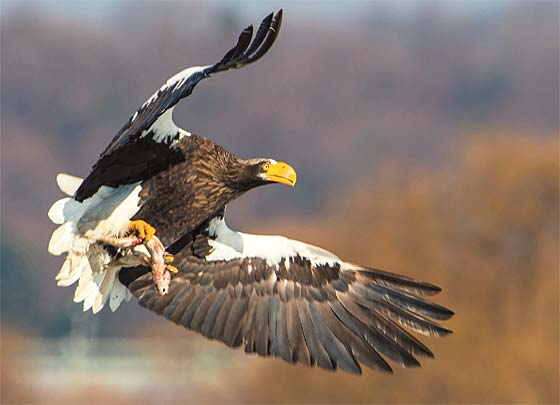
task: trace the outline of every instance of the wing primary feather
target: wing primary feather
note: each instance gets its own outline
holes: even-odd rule
[[[130,291],[139,296],[140,290],[153,286],[153,282],[151,276],[144,275],[139,277],[127,284],[123,283],[124,285],[128,287]],[[125,268],[121,269],[120,273],[130,270],[136,270],[136,268]]]
[[[247,27],[239,36],[237,44],[227,52],[219,62],[205,69],[204,72],[209,75],[218,72],[240,67],[254,62],[262,57],[271,47],[275,41],[280,30],[282,19],[282,8],[275,15],[269,14],[261,23],[255,37],[251,43],[251,39],[253,30],[252,26]]]
[[[316,363],[321,368],[329,370],[334,370],[335,366],[332,362],[329,356],[319,341],[319,339],[312,323],[308,307],[308,300],[302,299],[296,301],[304,335],[309,351],[311,359],[311,364]]]
[[[187,308],[190,304],[194,298],[196,294],[196,287],[190,284],[184,289],[186,290],[181,301],[177,305],[174,310],[170,315],[169,319],[178,324],[181,324],[181,319]]]
[[[287,330],[288,339],[294,358],[298,361],[307,366],[311,365],[310,355],[303,334],[303,332],[296,302],[294,299],[287,301],[286,306]]]
[[[191,330],[191,323],[194,316],[200,304],[203,300],[205,296],[202,291],[201,287],[197,286],[196,289],[194,298],[190,304],[187,308],[180,321],[183,326]]]
[[[367,300],[374,301],[389,302],[418,314],[428,316],[435,319],[444,320],[448,319],[455,314],[448,309],[444,307],[421,298],[414,295],[385,285],[367,284],[356,283],[352,286],[355,292]]]
[[[450,329],[446,328],[439,324],[425,317],[410,311],[404,308],[393,305],[389,303],[379,303],[375,305],[377,310],[386,314],[392,319],[396,320],[398,323],[414,331],[427,336],[434,336],[441,337],[453,333]]]
[[[437,294],[441,292],[441,288],[435,285],[408,277],[373,268],[359,268],[358,273],[369,278],[373,278],[376,282],[385,284],[389,286],[417,294],[425,295],[429,295],[429,296]]]
[[[243,54],[247,49],[251,42],[253,31],[253,25],[249,25],[240,35],[238,45],[234,53],[233,54],[229,63],[235,63],[239,56]]]
[[[219,311],[215,321],[214,328],[212,330],[212,338],[223,340],[224,330],[228,316],[233,304],[235,299],[230,296],[226,289],[222,291],[226,296],[225,301]]]
[[[207,294],[206,293],[195,314],[191,322],[191,329],[194,331],[200,332],[202,325],[207,317],[209,309],[210,309],[216,298],[217,292],[213,291]]]
[[[203,322],[200,330],[203,335],[207,337],[212,338],[212,333],[216,320],[221,309],[228,295],[227,292],[222,290],[217,293],[212,304],[208,310],[206,317]]]
[[[247,309],[248,305],[248,297],[234,299],[232,307],[227,319],[226,324],[224,328],[224,334],[223,339],[226,344],[231,347],[235,347],[240,344],[239,337],[242,326],[242,321]]]
[[[244,56],[249,56],[258,49],[266,37],[266,36],[274,15],[274,13],[271,13],[265,17],[260,24],[256,34],[251,44],[247,50]]]
[[[269,28],[268,28],[266,37],[262,45],[252,56],[247,59],[247,64],[251,63],[261,58],[271,47],[274,43],[277,37],[281,27],[283,11],[284,10],[280,9],[273,19]]]
[[[152,287],[151,287],[144,290],[141,295],[138,296],[138,301],[140,305],[144,307],[148,307],[147,304],[155,294],[156,293],[156,289]]]
[[[256,328],[256,312],[257,304],[259,297],[253,289],[249,295],[249,300],[247,312],[242,332],[245,342],[244,341],[245,346],[244,349],[246,353],[253,353],[255,350],[254,344],[255,340]]]
[[[224,56],[220,62],[213,66],[209,69],[209,73],[214,73],[220,71],[227,70],[235,60],[240,55],[246,50],[250,42],[252,35],[253,29],[252,24],[242,31],[238,38],[236,45],[227,52]]]
[[[148,307],[158,315],[162,315],[167,306],[171,303],[173,299],[176,295],[181,286],[177,283],[172,283],[169,288],[168,294],[164,295],[159,294],[154,294],[151,300],[147,303],[147,307]]]
[[[274,357],[279,355],[278,339],[277,332],[277,318],[280,306],[280,300],[278,296],[274,295],[270,297],[268,319],[269,330],[270,350],[270,354]]]
[[[349,349],[338,339],[330,328],[329,328],[319,307],[323,305],[328,305],[328,303],[317,303],[308,303],[309,313],[310,313],[312,322],[321,343],[329,355],[334,361],[338,367],[348,372],[355,374],[361,374],[361,370]]]
[[[294,359],[293,354],[291,350],[288,338],[287,329],[287,307],[285,302],[279,302],[279,309],[277,314],[276,325],[277,345],[278,343],[279,354],[285,361],[289,363],[293,363]]]
[[[185,283],[177,283],[177,288],[174,289],[175,293],[173,296],[173,298],[166,307],[163,312],[163,314],[167,319],[171,319],[171,317],[177,307],[183,299],[185,295],[189,290],[189,285]],[[169,293],[170,295],[172,290],[171,288]]]
[[[360,333],[353,329],[341,318],[335,310],[335,307],[345,312],[339,301],[334,300],[327,303],[317,304],[322,317],[329,328],[340,342],[343,343],[347,350],[352,353],[354,357],[357,361],[373,369],[377,369],[387,373],[392,373],[392,369],[388,364],[375,349],[369,343],[365,338],[365,327],[362,323],[362,328]],[[349,314],[345,314],[351,318]]]
[[[361,337],[371,349],[384,355],[402,365],[406,367],[418,367],[419,363],[409,351],[402,347],[397,342],[376,329],[367,326],[350,312],[344,305],[336,301],[330,303],[330,307],[336,315],[344,324],[350,330],[355,334]]]
[[[411,354],[418,354],[427,357],[433,357],[433,354],[427,347],[401,327],[375,311],[367,312],[361,306],[357,305],[351,297],[347,294],[340,294],[339,299],[346,310],[354,317],[367,326],[367,332],[366,336],[368,340],[377,350],[391,358],[403,358],[402,350]],[[377,341],[380,346],[375,346]]]
[[[268,320],[269,314],[270,296],[264,295],[261,296],[256,305],[255,318],[256,323],[255,328],[255,349],[260,356],[267,356],[269,353],[269,325]]]
[[[226,65],[232,58],[240,44],[241,38],[241,34],[238,40],[238,41],[235,46],[226,52],[226,53],[220,62],[207,69],[208,74],[209,73],[213,73],[217,72],[221,70],[220,68]]]
[[[385,359],[381,356],[376,348],[372,346],[371,342],[366,339],[368,333],[366,326],[348,312],[339,301],[330,301],[329,304],[334,315],[343,323],[359,342],[357,346],[353,345],[352,350],[357,360],[368,367],[388,373],[393,373],[392,369]]]

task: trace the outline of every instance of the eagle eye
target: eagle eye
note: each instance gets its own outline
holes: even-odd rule
[[[262,168],[265,172],[266,171],[270,168],[270,164],[267,162],[266,162],[262,164]]]

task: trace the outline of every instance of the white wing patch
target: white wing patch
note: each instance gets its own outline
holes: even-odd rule
[[[268,265],[277,265],[284,259],[287,267],[289,267],[289,258],[299,256],[310,260],[312,265],[319,265],[324,264],[328,265],[343,264],[342,260],[331,252],[313,245],[308,244],[281,236],[248,234],[231,230],[226,224],[224,218],[215,218],[210,221],[209,228],[209,235],[216,240],[209,240],[209,243],[214,249],[212,253],[205,258],[209,261],[228,260],[239,258],[258,257],[266,260]]]

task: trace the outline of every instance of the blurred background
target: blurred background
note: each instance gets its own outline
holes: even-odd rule
[[[559,106],[558,1],[349,2],[139,2],[5,1],[1,1],[1,223],[1,403],[217,403],[221,402],[360,403],[558,403],[559,370]],[[243,157],[265,156],[285,160],[298,170],[298,185],[294,190],[278,186],[254,190],[230,206],[230,225],[249,232],[280,233],[328,248],[348,260],[424,279],[444,288],[436,300],[457,313],[447,325],[456,332],[445,339],[422,339],[436,353],[436,360],[425,360],[422,369],[398,369],[392,377],[368,371],[361,377],[287,365],[280,360],[260,359],[205,339],[153,315],[132,302],[113,313],[106,309],[94,317],[72,302],[73,288],[57,288],[54,279],[63,259],[47,255],[46,246],[54,227],[45,215],[53,201],[61,197],[54,178],[61,171],[84,177],[108,142],[140,104],[171,75],[187,66],[214,63],[234,44],[240,29],[282,6],[285,10],[283,30],[271,52],[258,64],[205,81],[175,111],[175,121],[186,130],[206,136]]]

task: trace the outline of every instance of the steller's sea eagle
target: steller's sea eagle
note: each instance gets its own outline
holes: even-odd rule
[[[84,310],[100,311],[106,303],[114,311],[124,299],[136,298],[141,305],[185,327],[234,347],[243,345],[246,352],[279,357],[289,362],[361,374],[361,365],[387,372],[393,371],[385,358],[407,367],[420,365],[415,356],[433,357],[432,352],[406,329],[430,336],[443,336],[452,332],[435,321],[451,318],[453,312],[422,297],[439,293],[440,287],[403,276],[346,262],[324,249],[285,237],[247,234],[230,229],[225,223],[225,206],[232,200],[255,187],[273,183],[295,186],[297,173],[288,164],[268,158],[241,159],[209,140],[180,129],[172,122],[172,112],[178,101],[191,93],[197,83],[215,73],[240,68],[261,58],[272,47],[281,26],[282,10],[263,19],[254,38],[252,25],[242,31],[236,45],[216,64],[185,69],[172,77],[137,110],[110,143],[85,179],[59,173],[57,179],[60,189],[69,196],[54,203],[49,212],[50,219],[61,226],[54,231],[49,244],[49,252],[55,255],[68,254],[56,280],[61,287],[78,282],[73,301],[82,302]]]

